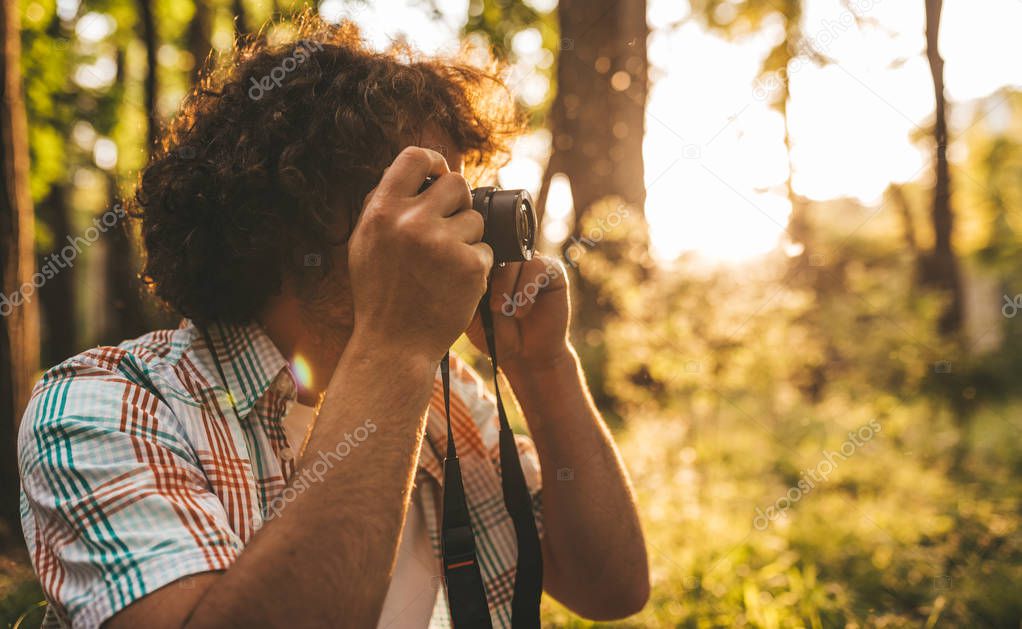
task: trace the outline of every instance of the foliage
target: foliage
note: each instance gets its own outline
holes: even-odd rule
[[[947,455],[954,427],[946,414],[934,414],[926,402],[899,403],[886,398],[878,435],[838,466],[832,475],[765,530],[755,528],[756,508],[765,508],[786,494],[801,470],[817,466],[827,451],[837,451],[848,433],[869,421],[871,409],[848,397],[834,396],[821,406],[794,405],[781,416],[771,419],[766,410],[751,400],[729,402],[697,424],[678,413],[636,416],[622,436],[624,456],[638,491],[654,578],[653,598],[642,613],[618,624],[583,622],[549,599],[545,606],[545,627],[617,626],[626,627],[830,627],[1015,626],[1022,614],[1016,586],[1022,579],[1022,537],[1019,513],[1018,451],[994,453],[993,442],[1018,438],[1018,405],[982,415],[985,438],[973,444],[972,480],[955,480],[942,461]],[[770,431],[757,425],[768,421]]]
[[[935,329],[942,302],[915,287],[916,260],[904,243],[905,220],[892,201],[871,209],[846,200],[814,204],[806,249],[792,260],[780,253],[754,265],[709,268],[690,258],[651,269],[639,260],[623,265],[620,251],[641,246],[642,227],[627,222],[585,253],[580,272],[600,284],[601,298],[612,313],[604,330],[611,368],[608,385],[624,405],[620,441],[638,493],[654,575],[653,600],[639,616],[605,626],[754,627],[851,627],[1016,626],[1022,616],[1016,585],[1022,581],[1022,552],[1018,382],[1022,317],[996,316],[992,329],[975,333],[1002,339],[981,349],[976,339],[941,340]],[[1015,284],[1018,238],[1000,228],[1017,213],[1021,179],[1003,175],[1016,165],[1011,133],[1017,117],[998,135],[986,130],[973,134],[965,186],[956,193],[985,218],[968,256],[975,280]],[[800,484],[871,421],[880,427],[808,492]],[[544,608],[549,626],[592,626],[551,601]],[[786,496],[790,505],[777,520],[756,519]],[[914,207],[926,191],[910,188],[905,192]],[[981,312],[1002,308],[991,299],[973,306]]]
[[[462,31],[467,35],[481,38],[492,51],[495,57],[509,64],[512,69],[510,80],[513,86],[530,75],[538,73],[550,86],[541,102],[531,105],[523,103],[530,115],[531,125],[541,127],[555,94],[555,65],[553,61],[560,48],[560,40],[555,11],[542,13],[523,0],[470,0],[469,5],[469,17]],[[513,45],[515,36],[524,31],[535,31],[539,35],[541,43],[541,53],[533,58],[523,58],[515,52]]]

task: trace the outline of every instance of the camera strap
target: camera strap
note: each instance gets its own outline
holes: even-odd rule
[[[518,551],[512,605],[512,628],[540,628],[539,610],[542,591],[542,553],[531,498],[521,465],[516,444],[501,397],[498,375],[498,365],[492,312],[489,307],[490,291],[489,286],[480,303],[480,317],[490,356],[499,422],[499,453],[504,504],[515,529]],[[451,422],[449,352],[440,362],[447,426],[447,452],[444,464],[443,512],[441,534],[444,573],[446,578],[448,602],[455,629],[470,629],[492,627],[462,480]]]

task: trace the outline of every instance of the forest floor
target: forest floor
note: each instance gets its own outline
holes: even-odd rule
[[[752,412],[755,403],[732,400],[691,421],[661,415],[633,418],[617,434],[636,487],[646,533],[653,580],[652,600],[639,615],[616,623],[591,623],[578,618],[547,597],[544,604],[544,627],[1019,627],[1022,616],[1022,406],[1006,405],[976,414],[971,423],[964,462],[954,471],[950,463],[960,431],[927,404],[892,404],[876,416],[845,400],[831,400],[786,418]],[[0,559],[0,624],[7,626],[42,598],[25,556]]]
[[[639,615],[618,623],[591,623],[577,618],[548,599],[543,610],[545,627],[1022,627],[1022,474],[1022,415],[1016,406],[988,410],[973,417],[964,463],[954,472],[951,463],[959,431],[926,405],[891,404],[879,417],[854,408],[848,401],[831,400],[806,412],[772,420],[742,409],[754,403],[737,401],[722,404],[710,419],[692,424],[670,417],[637,418],[618,434],[626,462],[632,473],[642,513],[653,580],[652,600]]]

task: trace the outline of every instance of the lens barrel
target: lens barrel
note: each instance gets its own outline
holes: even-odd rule
[[[471,190],[473,209],[481,214],[484,219],[484,232],[482,240],[492,248],[495,262],[525,261],[532,258],[535,251],[537,224],[537,219],[532,198],[529,192],[523,189],[504,190],[494,187],[482,187]],[[434,178],[430,177],[426,179],[419,191],[423,192],[433,183]]]

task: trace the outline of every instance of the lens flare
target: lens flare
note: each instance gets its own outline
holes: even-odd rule
[[[301,354],[296,354],[292,363],[292,371],[299,386],[304,389],[311,389],[313,384],[312,371],[308,362]]]

